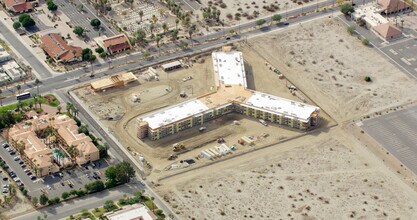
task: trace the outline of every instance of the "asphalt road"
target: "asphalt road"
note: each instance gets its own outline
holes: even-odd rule
[[[3,22],[7,22],[2,20],[0,23],[0,32],[6,39],[11,45],[10,45],[14,51],[18,51],[22,56],[39,75],[44,78],[52,76],[48,69],[43,66],[46,65],[43,60],[39,60],[35,55],[30,52],[28,48],[25,47],[24,43],[17,39],[16,38],[15,34],[10,31],[4,24]]]
[[[73,5],[70,0],[56,0],[55,3],[58,4],[59,8],[66,16],[70,18],[70,22],[72,26],[79,26],[83,27],[86,31],[87,36],[92,40],[94,38],[99,36],[99,32],[90,25],[90,21],[95,18],[100,19],[102,26],[101,33],[107,36],[111,36],[119,33],[115,30],[109,29],[109,24],[105,20],[100,18],[96,16],[95,11],[88,7],[81,1],[77,0],[73,0]],[[81,5],[79,4],[83,4],[83,11],[81,12],[77,9],[77,5]],[[66,36],[66,33],[62,33],[63,36]]]
[[[379,144],[401,161],[404,165],[417,174],[417,134],[416,130],[417,124],[417,104],[404,110],[399,111],[368,120],[364,121],[362,127],[366,133],[373,137]]]

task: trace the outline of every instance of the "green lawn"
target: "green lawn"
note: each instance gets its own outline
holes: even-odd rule
[[[156,210],[158,208],[154,203],[152,200],[148,200],[144,202],[143,202],[149,209],[149,210],[153,211],[151,210]]]
[[[66,218],[66,220],[70,220],[74,219],[75,220],[82,219],[83,217],[81,213],[80,214],[74,215],[73,214],[73,218],[69,217]],[[89,211],[89,216],[86,217],[88,217],[92,220],[95,220],[96,219],[93,214],[92,215]]]
[[[47,95],[41,97],[40,99],[42,103],[42,104],[46,104],[53,107],[56,107],[60,105],[60,103],[56,98],[55,96],[51,94],[47,94]],[[0,113],[2,112],[6,112],[10,110],[15,110],[16,108],[16,103],[13,104],[1,107],[0,109]],[[32,98],[22,101],[23,107],[29,106],[29,104],[34,102],[34,98]]]
[[[92,212],[94,216],[98,218],[101,217],[105,212],[106,214],[106,210],[102,207],[98,208],[98,209],[97,213],[95,209],[94,208]]]

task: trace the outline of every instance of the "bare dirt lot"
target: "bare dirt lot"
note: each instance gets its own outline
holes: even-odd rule
[[[215,7],[222,12],[221,13],[220,18],[226,22],[232,24],[236,24],[239,17],[241,21],[246,21],[255,19],[258,17],[263,17],[269,15],[273,13],[284,12],[295,7],[301,7],[302,4],[316,3],[316,1],[310,0],[265,0],[261,1],[247,0],[202,0],[200,1],[204,4],[202,5]],[[211,2],[213,4],[208,4]],[[240,14],[237,16],[235,15]]]
[[[185,219],[327,219],[331,218],[344,219],[350,218],[361,219],[372,219],[391,218],[412,219],[417,217],[417,194],[382,165],[380,161],[368,152],[363,150],[362,145],[345,137],[339,129],[330,132],[295,140],[240,157],[240,159],[231,160],[162,181],[160,187],[156,188],[167,202]]]
[[[326,18],[318,21],[292,27],[287,31],[268,35],[250,40],[252,47],[282,71],[285,76],[338,121],[343,121],[359,117],[364,114],[404,103],[415,99],[417,95],[411,92],[417,88],[416,82],[382,57],[375,49],[362,45],[361,41],[347,33],[346,26],[336,20]],[[364,80],[365,76],[370,76],[373,81],[369,83]]]

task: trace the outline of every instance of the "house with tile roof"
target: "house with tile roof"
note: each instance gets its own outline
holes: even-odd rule
[[[55,60],[53,61],[64,63],[68,63],[77,62],[82,60],[82,49],[81,47],[69,45],[67,42],[60,34],[56,33],[50,33],[43,35],[40,39],[42,43],[41,42],[41,47],[49,57],[50,57]]]
[[[131,48],[131,46],[128,37],[124,34],[120,34],[115,36],[107,37],[101,37],[95,38],[96,43],[101,47],[110,55],[122,52],[127,50]]]
[[[404,12],[410,10],[411,7],[408,4],[401,0],[378,0],[377,3],[378,5],[382,7],[382,9],[383,9],[381,13],[385,15],[388,15],[400,12]]]
[[[33,10],[33,6],[31,2],[28,2],[24,0],[2,0],[6,8],[9,12],[11,12],[16,15],[17,14],[25,13],[26,12],[30,12]]]
[[[388,41],[391,40],[398,38],[402,36],[402,31],[393,24],[391,23],[385,23],[383,24],[382,24],[375,26],[372,28],[375,33],[380,37]]]

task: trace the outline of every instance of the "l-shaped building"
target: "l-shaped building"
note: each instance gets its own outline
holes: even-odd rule
[[[137,136],[141,139],[148,137],[153,141],[195,126],[200,126],[204,123],[230,113],[237,113],[303,130],[318,126],[320,108],[302,103],[260,92],[248,89],[247,86],[246,75],[242,53],[237,51],[224,51],[212,53],[213,62],[217,91],[213,93],[197,98],[144,115],[137,118]]]

